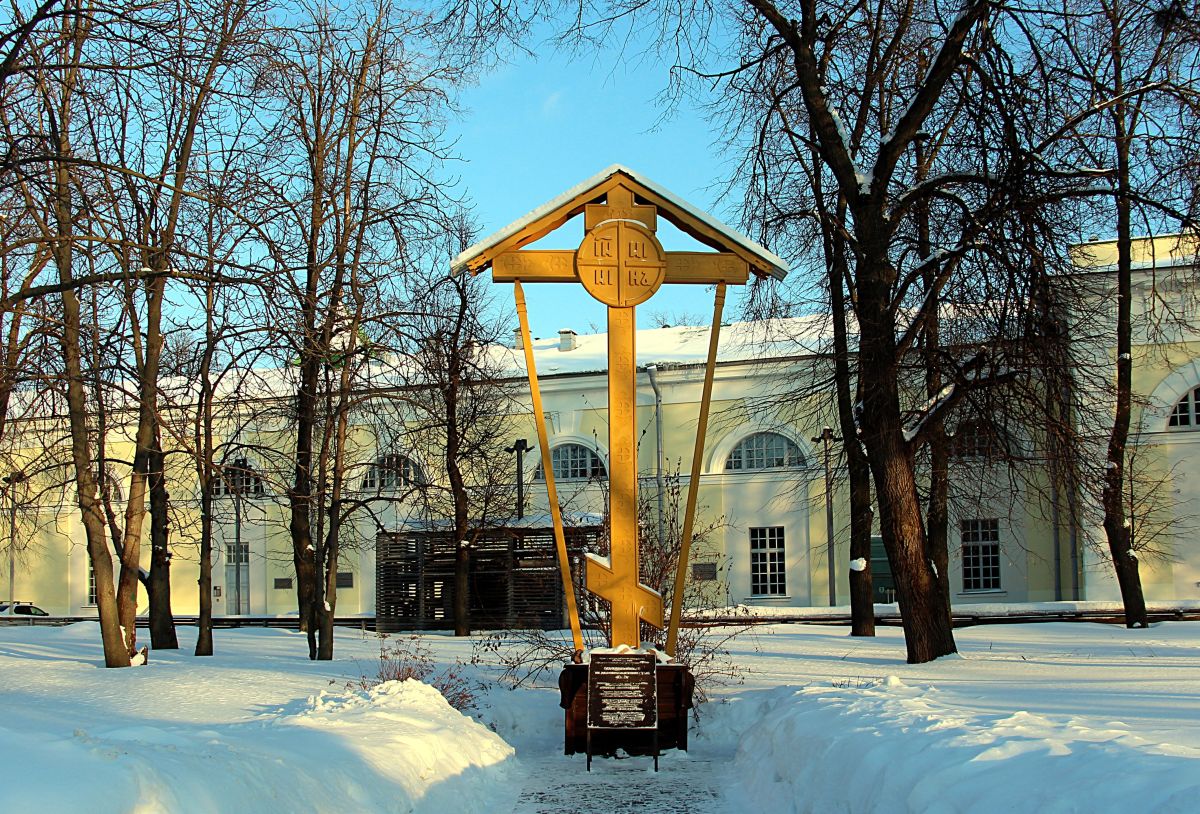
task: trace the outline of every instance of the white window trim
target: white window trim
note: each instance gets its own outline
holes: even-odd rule
[[[597,455],[605,469],[604,479],[607,479],[611,468],[608,450],[597,443],[596,438],[577,435],[560,435],[549,438],[549,447],[552,459],[554,450],[560,447],[575,444],[585,447]],[[526,482],[533,482],[541,483],[545,481],[535,478],[536,473],[542,462],[540,445],[535,440],[530,451],[524,454],[524,465]],[[556,476],[555,483],[587,484],[593,480],[589,478],[560,478]]]
[[[1004,561],[1002,545],[1002,538],[1003,526],[998,517],[968,517],[959,519],[959,587],[958,595],[996,594],[1007,593],[1008,589],[1005,585],[1004,572]],[[973,588],[966,588],[966,582],[967,574],[965,553],[968,546],[995,546],[998,587]],[[968,541],[964,539],[965,530],[964,525],[970,522],[984,523],[989,521],[995,523],[995,539],[979,540]]]
[[[702,474],[742,478],[753,477],[795,477],[798,473],[809,476],[821,467],[814,447],[799,435],[794,428],[775,422],[761,420],[745,422],[724,435],[716,444],[712,445],[702,468]],[[804,461],[799,466],[774,468],[741,470],[725,470],[725,464],[733,450],[741,441],[757,433],[772,433],[782,436],[796,445]]]
[[[1185,393],[1200,385],[1200,358],[1196,358],[1174,369],[1161,380],[1150,395],[1147,406],[1143,409],[1137,430],[1143,436],[1155,433],[1168,433],[1179,439],[1186,437],[1200,438],[1200,434],[1186,432],[1187,428],[1175,428],[1168,426],[1170,416],[1176,405]]]
[[[772,525],[770,526],[748,526],[746,540],[747,544],[749,584],[750,590],[748,597],[752,599],[784,599],[789,597],[790,580],[788,573],[788,537],[786,525]],[[755,575],[753,558],[755,552],[753,531],[757,530],[770,531],[775,529],[779,531],[780,545],[776,550],[765,546],[761,551],[768,554],[773,551],[778,551],[780,555],[778,574],[783,590],[777,593],[763,593],[754,591]],[[772,572],[768,562],[763,576],[769,588]]]
[[[420,457],[408,450],[402,449],[394,449],[387,451],[379,451],[372,459],[360,463],[356,470],[356,478],[351,483],[355,491],[362,493],[388,493],[401,491],[418,487],[429,481],[428,471]],[[381,461],[390,456],[398,456],[408,460],[414,469],[417,476],[416,482],[409,484],[402,484],[398,481],[395,486],[385,487],[378,485],[367,487],[363,485],[368,477],[376,473]]]

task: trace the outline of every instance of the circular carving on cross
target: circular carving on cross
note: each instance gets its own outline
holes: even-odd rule
[[[594,298],[607,305],[620,308],[632,307],[647,301],[664,282],[666,269],[666,254],[653,232],[639,221],[623,219],[610,219],[597,224],[585,237],[575,255],[576,271],[584,287]]]

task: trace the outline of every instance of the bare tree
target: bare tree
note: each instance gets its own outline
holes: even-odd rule
[[[400,281],[412,246],[442,224],[446,196],[434,179],[440,159],[441,116],[449,104],[448,92],[461,78],[461,69],[445,62],[429,41],[429,19],[383,4],[341,12],[325,7],[296,7],[258,58],[256,92],[260,103],[269,107],[276,153],[259,176],[266,190],[262,234],[275,269],[273,298],[281,360],[296,364],[294,475],[289,491],[290,523],[300,616],[309,634],[310,658],[331,658],[332,639],[318,643],[318,629],[331,634],[340,516],[331,511],[330,495],[319,491],[340,481],[345,460],[340,427],[345,420],[348,390],[355,384],[344,361],[363,351],[359,329],[373,319],[378,304],[402,299],[387,291]]]
[[[1194,122],[1199,108],[1200,29],[1184,4],[1148,2],[1141,0],[1098,0],[1084,4],[1056,5],[1046,24],[1052,35],[1055,89],[1067,106],[1055,146],[1079,162],[1111,171],[1110,207],[1091,214],[1106,229],[1115,230],[1117,254],[1115,273],[1116,315],[1110,340],[1115,340],[1116,358],[1106,390],[1111,391],[1115,409],[1107,433],[1099,496],[1108,551],[1123,601],[1127,627],[1149,626],[1126,496],[1131,479],[1130,425],[1134,402],[1132,383],[1134,325],[1132,287],[1135,229],[1153,234],[1171,225],[1193,228],[1197,185],[1194,158],[1197,146]],[[1086,379],[1088,364],[1080,371]]]
[[[434,522],[448,521],[455,552],[454,634],[461,636],[470,634],[470,564],[473,541],[481,533],[515,515],[514,483],[505,470],[494,463],[509,442],[514,393],[510,366],[512,362],[499,344],[508,323],[496,317],[489,306],[483,281],[464,274],[446,279],[440,263],[412,289],[421,295],[413,305],[407,340],[411,392],[409,434],[413,447],[435,451],[439,466],[427,476],[420,493],[425,519]]]
[[[88,408],[81,351],[81,317],[76,275],[76,225],[79,219],[77,159],[74,137],[77,107],[85,106],[83,67],[94,19],[76,5],[58,19],[60,28],[49,37],[27,44],[28,57],[35,66],[25,76],[38,107],[17,111],[5,105],[5,125],[11,140],[21,138],[21,124],[46,134],[38,148],[51,159],[20,172],[13,181],[48,253],[57,276],[61,308],[59,334],[77,499],[87,538],[89,557],[96,581],[96,598],[107,667],[130,666],[132,631],[122,632],[113,577],[114,571],[106,537],[95,474],[95,462],[88,427]]]
[[[879,511],[879,526],[896,580],[910,662],[926,661],[954,650],[948,603],[944,433],[940,418],[969,393],[1010,378],[1022,355],[1019,333],[998,334],[1015,341],[1007,345],[946,347],[937,324],[948,302],[968,303],[983,294],[963,282],[989,267],[993,290],[1007,290],[1006,302],[1019,304],[1031,281],[1024,263],[1024,248],[1037,231],[1018,227],[1040,217],[1035,205],[1061,194],[1044,169],[1027,161],[1017,70],[995,30],[1002,28],[988,3],[966,3],[953,18],[933,5],[866,3],[836,7],[812,1],[783,5],[751,1],[755,14],[742,26],[742,70],[733,72],[730,84],[748,104],[733,122],[736,132],[754,134],[746,171],[755,218],[765,234],[788,235],[789,222],[818,220],[817,234],[832,233],[828,263],[858,327],[857,380],[862,383],[851,423],[843,418],[844,435],[858,440],[871,470]],[[918,452],[934,442],[926,516],[920,507]],[[923,358],[923,384],[909,380],[914,358]],[[795,187],[806,181],[824,194],[818,203]]]

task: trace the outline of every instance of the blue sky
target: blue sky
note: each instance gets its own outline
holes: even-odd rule
[[[665,121],[656,98],[669,82],[666,64],[614,49],[572,56],[548,45],[535,47],[538,57],[517,56],[486,76],[460,99],[469,112],[456,128],[458,154],[464,160],[452,168],[461,178],[461,190],[472,199],[482,235],[489,234],[615,162],[631,167],[687,200],[736,226],[733,201],[719,201],[719,180],[727,174],[725,160],[714,143],[713,129],[696,108],[685,103]],[[561,327],[582,333],[605,329],[605,309],[579,287],[560,284],[526,285],[533,335],[554,336]],[[699,316],[705,324],[712,318],[712,292],[702,287],[667,286],[637,310],[640,327],[651,327],[656,314]],[[575,248],[582,237],[581,218],[569,223],[543,247]],[[690,239],[660,226],[660,238],[668,250],[689,248]],[[505,286],[495,293],[511,311],[511,287]],[[735,315],[738,300],[732,297],[726,308],[726,320]]]

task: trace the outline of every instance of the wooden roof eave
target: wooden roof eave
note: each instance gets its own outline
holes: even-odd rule
[[[564,225],[568,220],[583,213],[585,207],[589,204],[599,202],[610,191],[621,184],[622,179],[615,175],[602,183],[576,195],[569,201],[527,225],[519,231],[481,252],[469,260],[466,269],[473,275],[479,274],[489,268],[496,257],[508,251],[514,251],[539,240]]]
[[[681,231],[716,251],[732,253],[747,263],[752,273],[761,278],[771,277],[782,280],[787,273],[786,264],[773,263],[774,256],[765,257],[725,235],[711,224],[689,212],[687,207],[651,189],[623,169],[617,169],[609,175],[524,225],[520,229],[474,254],[463,263],[452,268],[452,274],[467,270],[473,275],[479,274],[491,266],[496,257],[506,252],[519,250],[563,226],[568,220],[582,213],[588,204],[600,202],[614,187],[625,186],[643,203],[654,205],[660,215]]]
[[[681,231],[703,244],[720,252],[732,253],[747,263],[752,273],[761,278],[773,278],[782,280],[785,273],[764,262],[761,257],[739,245],[725,240],[707,224],[688,215],[686,211],[677,210],[672,204],[653,192],[632,181],[635,186],[635,196],[644,202],[657,207],[659,216],[665,219]]]

